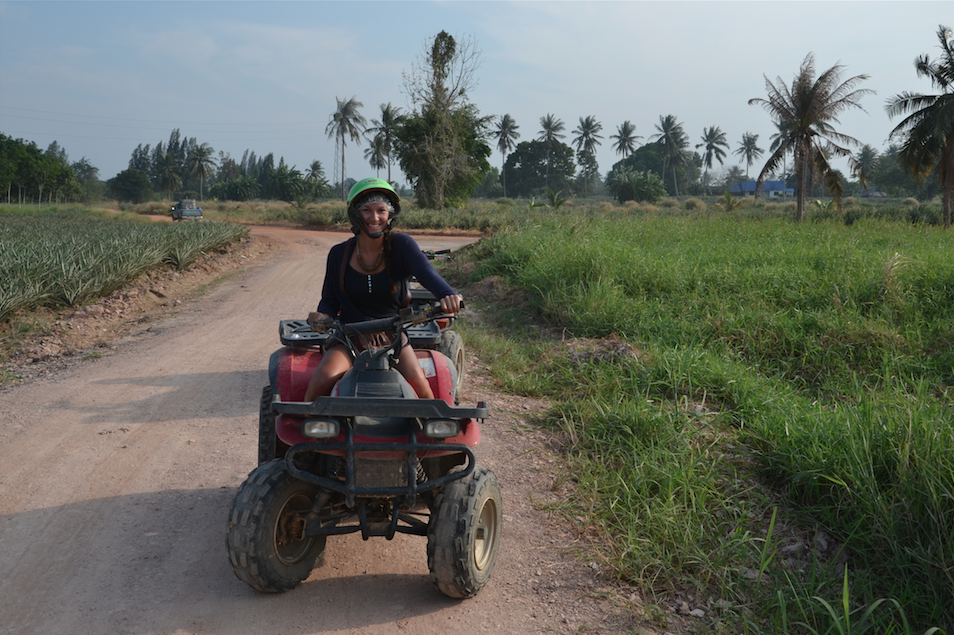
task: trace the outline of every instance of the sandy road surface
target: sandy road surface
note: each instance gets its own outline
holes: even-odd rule
[[[572,537],[529,503],[549,496],[551,463],[539,434],[523,425],[513,411],[529,407],[482,390],[479,379],[467,378],[462,403],[488,400],[494,419],[486,424],[477,460],[496,471],[504,492],[504,537],[493,580],[474,600],[456,601],[444,597],[428,582],[424,538],[407,536],[363,542],[359,536],[332,537],[312,576],[298,589],[276,596],[251,591],[230,572],[224,542],[228,510],[237,488],[255,464],[258,402],[270,353],[278,347],[278,319],[305,315],[315,305],[327,251],[343,235],[278,229],[256,229],[254,233],[272,245],[266,254],[202,298],[184,303],[175,316],[123,339],[106,356],[0,392],[0,633],[81,634],[154,634],[467,633],[606,632],[626,632],[612,625],[621,610],[600,599],[607,593],[594,569],[563,553],[573,548]],[[456,247],[468,239],[429,237],[418,240],[424,248]]]

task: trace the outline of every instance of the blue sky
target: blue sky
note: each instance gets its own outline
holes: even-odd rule
[[[368,121],[379,117],[381,103],[409,108],[401,77],[421,58],[427,40],[442,30],[475,41],[482,57],[471,99],[485,116],[510,114],[519,125],[520,142],[538,136],[541,117],[551,112],[566,123],[568,143],[581,117],[593,115],[603,125],[603,140],[597,156],[603,175],[617,159],[610,137],[627,118],[647,143],[663,115],[676,115],[695,147],[706,126],[720,126],[734,151],[746,131],[760,135],[758,145],[767,150],[774,127],[764,109],[746,104],[751,97],[765,97],[765,77],[789,83],[807,54],[813,51],[819,72],[842,63],[845,78],[864,73],[871,77],[860,86],[877,92],[862,99],[865,110],[843,114],[838,130],[883,150],[894,124],[884,112],[885,99],[903,91],[935,92],[928,80],[917,78],[912,61],[920,54],[938,55],[936,32],[939,24],[954,26],[954,2],[792,2],[636,1],[271,2],[249,1],[182,2],[0,1],[0,132],[46,147],[56,139],[74,161],[86,156],[106,180],[126,168],[134,147],[167,140],[173,128],[239,160],[247,148],[261,155],[271,152],[303,170],[317,158],[331,180],[335,145],[324,132],[338,98],[357,98]],[[360,146],[349,144],[346,155],[347,177],[373,176]],[[742,163],[730,152],[725,166]],[[490,163],[500,166],[500,153],[495,151]]]

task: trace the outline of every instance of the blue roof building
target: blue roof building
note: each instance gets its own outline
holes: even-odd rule
[[[785,186],[783,181],[765,181],[759,190],[759,194],[767,197],[794,196],[794,188],[789,188]],[[730,194],[737,196],[754,196],[756,191],[756,181],[746,181],[732,184],[730,187]]]

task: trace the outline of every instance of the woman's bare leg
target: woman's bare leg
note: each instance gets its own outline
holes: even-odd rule
[[[401,350],[400,356],[397,365],[398,369],[415,391],[418,397],[424,399],[434,399],[433,392],[421,368],[415,353],[410,345],[405,345]]]
[[[351,353],[342,345],[338,344],[326,350],[305,393],[304,400],[309,402],[320,396],[326,396],[330,394],[334,386],[340,379],[352,366]]]

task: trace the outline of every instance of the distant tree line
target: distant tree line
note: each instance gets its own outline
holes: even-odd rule
[[[0,194],[7,203],[30,204],[82,201],[87,202],[98,200],[102,193],[102,185],[98,177],[98,170],[85,157],[71,164],[65,150],[55,141],[43,152],[34,142],[10,137],[0,132]]]
[[[635,125],[626,119],[610,137],[620,158],[602,180],[596,158],[604,125],[593,115],[581,117],[568,145],[565,123],[551,113],[541,117],[537,138],[520,142],[519,124],[509,115],[483,116],[470,100],[480,56],[472,39],[460,42],[443,31],[427,42],[419,60],[404,77],[405,90],[413,105],[409,112],[381,103],[380,119],[365,120],[357,97],[339,99],[325,131],[335,142],[334,184],[327,182],[321,162],[315,160],[304,172],[269,153],[261,156],[247,149],[239,161],[207,144],[173,130],[168,141],[136,146],[127,169],[106,183],[105,194],[122,200],[145,201],[156,196],[202,198],[207,194],[224,200],[277,199],[299,203],[335,194],[344,198],[353,179],[346,175],[345,152],[348,143],[368,142],[363,156],[377,173],[385,169],[391,182],[393,161],[399,164],[422,208],[458,205],[471,196],[564,196],[607,192],[619,200],[653,200],[663,195],[705,195],[728,191],[733,184],[750,180],[750,170],[765,153],[756,134],[745,132],[734,150],[719,126],[705,127],[696,148],[675,115],[661,115],[654,134],[640,147]],[[780,180],[797,193],[799,219],[809,196],[881,195],[927,199],[941,193],[944,203],[945,224],[949,224],[954,182],[954,45],[949,28],[938,29],[941,57],[920,56],[914,63],[919,76],[928,77],[940,94],[900,93],[887,101],[888,115],[904,117],[890,134],[891,144],[884,153],[834,129],[838,114],[860,106],[860,98],[871,91],[858,87],[868,76],[860,74],[842,82],[840,64],[818,74],[810,53],[789,85],[766,78],[767,98],[751,98],[748,103],[765,107],[777,130],[769,139],[768,158],[755,179],[760,189],[767,180]],[[104,192],[97,170],[85,158],[72,164],[56,141],[44,152],[30,142],[0,134],[0,185],[8,202],[92,200]],[[492,138],[504,161],[500,170],[489,165]],[[831,158],[847,159],[849,176],[832,167]],[[730,151],[745,165],[724,165]]]
[[[273,152],[260,157],[247,148],[239,162],[223,151],[215,158],[213,148],[207,143],[199,143],[195,137],[182,138],[179,129],[174,129],[166,143],[161,141],[154,146],[140,144],[132,153],[128,168],[109,182],[110,192],[119,199],[137,202],[150,199],[155,191],[171,198],[196,198],[203,200],[206,192],[215,199],[245,201],[257,198],[281,200],[291,202],[316,199],[329,194],[330,190],[320,161],[314,160],[305,173],[287,164],[281,156],[276,166]]]

